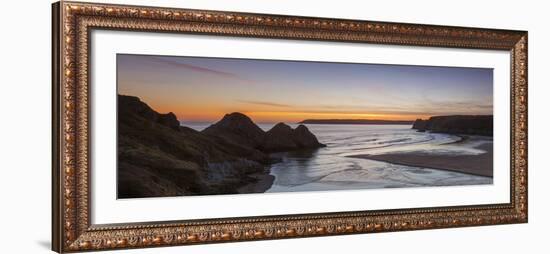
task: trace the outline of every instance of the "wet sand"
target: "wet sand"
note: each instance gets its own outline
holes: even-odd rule
[[[374,155],[354,155],[348,157],[367,159],[408,166],[430,168],[435,169],[446,170],[481,176],[492,177],[493,175],[493,143],[487,144],[488,143],[477,146],[476,148],[486,151],[485,153],[477,155],[441,155],[429,154],[421,152],[393,153]]]

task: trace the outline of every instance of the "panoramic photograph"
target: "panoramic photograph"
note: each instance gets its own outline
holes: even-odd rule
[[[484,185],[493,184],[493,70],[489,68],[446,67],[376,64],[195,57],[117,54],[117,195],[119,199],[133,198],[295,192],[451,186]]]

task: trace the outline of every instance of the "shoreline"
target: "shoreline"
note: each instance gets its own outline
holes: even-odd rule
[[[493,144],[486,143],[475,147],[485,151],[485,153],[477,155],[434,155],[421,152],[397,153],[393,153],[374,155],[359,155],[347,156],[353,158],[366,159],[400,165],[450,171],[473,175],[493,178]],[[457,143],[464,142],[462,140]]]
[[[269,189],[270,189],[274,182],[275,178],[276,177],[268,173],[267,174],[263,173],[255,173],[257,174],[253,174],[249,176],[253,178],[257,181],[255,181],[247,184],[243,186],[238,188],[237,191],[240,194],[264,193]]]

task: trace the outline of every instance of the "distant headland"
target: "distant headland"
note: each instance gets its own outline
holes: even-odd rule
[[[306,119],[298,123],[301,124],[347,124],[370,125],[412,125],[414,121],[412,120],[385,120],[363,119]]]
[[[492,136],[493,134],[493,115],[450,115],[448,116],[433,116],[426,120],[418,119],[413,124],[412,128],[422,132],[427,131],[439,133],[458,134]]]

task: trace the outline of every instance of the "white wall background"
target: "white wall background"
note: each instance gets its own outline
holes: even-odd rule
[[[399,252],[416,253],[494,253],[529,253],[544,252],[550,229],[550,206],[548,201],[550,173],[545,160],[549,142],[547,112],[550,81],[547,60],[550,56],[550,33],[544,25],[550,21],[544,1],[474,1],[470,0],[452,1],[390,1],[350,1],[244,0],[223,1],[207,0],[178,1],[110,0],[117,3],[180,6],[191,8],[358,19],[528,30],[529,36],[529,224],[422,231],[250,242],[136,250],[117,251],[112,253],[279,253],[283,252],[294,253],[302,252],[331,253]],[[28,0],[24,1],[6,1],[3,5],[1,19],[0,59],[1,63],[0,88],[0,181],[2,208],[0,212],[0,232],[3,242],[0,253],[48,253],[50,248],[50,33],[50,1]]]

